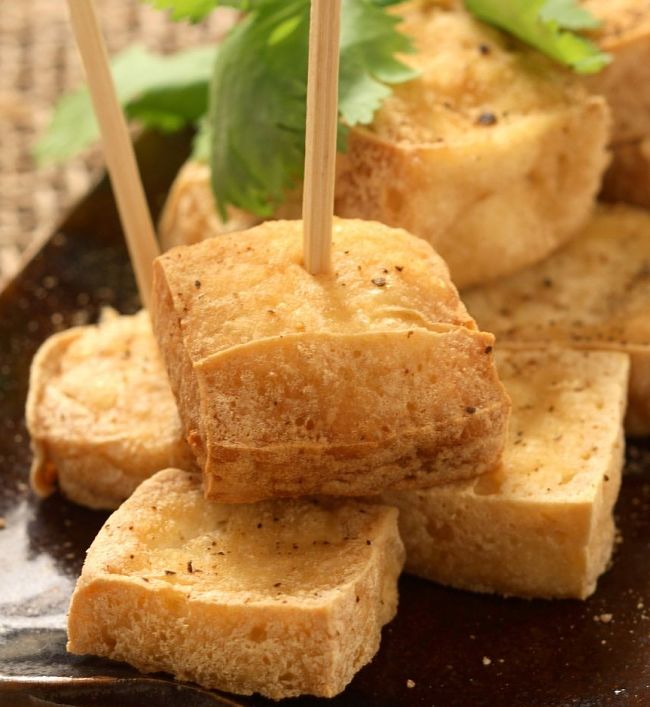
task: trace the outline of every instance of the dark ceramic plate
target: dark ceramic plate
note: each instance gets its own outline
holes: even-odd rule
[[[106,516],[71,505],[57,495],[39,503],[28,491],[27,480],[30,455],[23,417],[30,361],[39,344],[55,330],[95,319],[101,305],[111,305],[123,312],[134,312],[139,305],[109,186],[102,182],[74,211],[0,298],[0,513],[6,527],[0,531],[0,706],[17,707],[24,705],[185,705],[270,705],[265,699],[229,697],[174,682],[164,675],[142,676],[128,666],[99,659],[68,656],[65,651],[65,612],[86,549]],[[617,511],[623,538],[611,570],[603,577],[596,595],[586,602],[510,600],[455,591],[408,577],[401,579],[399,616],[384,632],[381,649],[372,664],[363,669],[342,696],[328,702],[333,706],[435,705],[439,707],[538,707],[628,705],[650,706],[650,447],[642,443],[629,448],[627,473]],[[175,172],[187,153],[187,139],[149,136],[139,143],[139,158],[151,206],[157,213]],[[307,697],[289,703],[304,706],[329,703]],[[603,614],[613,615],[609,623],[594,620]]]

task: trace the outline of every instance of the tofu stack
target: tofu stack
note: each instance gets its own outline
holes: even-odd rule
[[[68,649],[75,653],[90,653],[128,662],[144,672],[167,671],[179,679],[197,682],[204,686],[242,694],[260,693],[276,700],[306,693],[326,697],[337,695],[378,650],[382,626],[393,618],[397,607],[397,579],[403,566],[404,552],[396,527],[397,510],[388,507],[334,499],[268,501],[253,505],[222,505],[204,499],[200,474],[169,468],[152,476],[108,519],[90,549],[69,610]]]
[[[497,466],[502,452],[510,405],[493,363],[493,335],[480,332],[460,301],[445,265],[429,244],[401,230],[360,220],[335,220],[333,231],[331,272],[312,277],[302,265],[302,221],[272,221],[249,230],[173,249],[155,260],[152,317],[154,329],[178,405],[185,436],[203,472],[207,497],[230,503],[315,494],[358,496],[390,489],[423,488],[484,473]]]
[[[277,698],[306,694],[328,697],[339,693],[377,650],[382,626],[393,618],[397,605],[397,581],[405,560],[395,509],[377,501],[378,495],[391,489],[426,488],[488,473],[500,465],[511,402],[495,370],[492,335],[479,331],[461,302],[442,259],[421,238],[372,222],[337,220],[334,225],[332,272],[312,277],[302,266],[302,223],[279,220],[247,231],[176,248],[156,260],[151,314],[161,358],[144,314],[114,319],[48,341],[34,362],[27,415],[36,454],[33,472],[34,488],[47,494],[57,473],[62,488],[79,500],[98,494],[94,506],[111,505],[131,492],[134,480],[147,474],[132,456],[135,439],[148,453],[147,461],[191,453],[187,468],[162,470],[143,482],[106,522],[90,549],[70,607],[68,650],[123,660],[146,672],[163,670],[210,688]],[[94,481],[87,473],[88,463],[105,455],[108,438],[110,451],[121,467],[111,495],[106,478]],[[150,387],[165,379],[164,360],[172,391],[157,390],[158,407],[147,416],[137,376]],[[146,367],[125,366],[125,349],[146,358]],[[114,408],[101,405],[103,382],[110,386]],[[85,442],[86,459],[79,445],[93,417],[99,423]],[[374,503],[343,498],[374,494]],[[84,391],[91,371],[97,375],[89,393]]]
[[[397,580],[402,570],[458,589],[531,598],[588,598],[611,561],[615,531],[613,512],[621,481],[625,435],[650,432],[650,214],[628,206],[593,206],[613,142],[616,156],[606,192],[638,202],[617,166],[633,140],[643,141],[643,92],[631,98],[645,43],[645,20],[633,31],[628,11],[634,0],[583,3],[607,21],[597,40],[615,56],[607,71],[587,83],[470,17],[459,3],[439,0],[399,7],[419,52],[409,59],[422,72],[417,80],[397,88],[368,129],[352,129],[348,152],[338,163],[336,209],[332,273],[313,277],[301,267],[301,223],[293,194],[271,223],[232,208],[225,225],[214,211],[207,166],[190,161],[178,174],[160,224],[163,243],[177,246],[157,259],[152,314],[106,315],[99,324],[56,334],[34,358],[26,415],[34,451],[32,486],[43,497],[58,487],[70,500],[95,508],[115,509],[91,547],[71,603],[68,650],[126,661],[144,672],[163,671],[206,687],[279,699],[304,694],[327,697],[338,694],[378,650],[382,628],[397,612]]]

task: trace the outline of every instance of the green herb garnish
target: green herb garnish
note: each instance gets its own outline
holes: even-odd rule
[[[600,27],[600,21],[585,9],[579,6],[575,0],[465,0],[466,7],[481,20],[505,30],[559,62],[570,67],[579,73],[587,74],[599,72],[611,61],[611,56],[603,51],[592,41],[576,32]]]
[[[167,56],[156,55],[137,45],[129,48],[116,56],[112,63],[113,74],[119,98],[128,116],[144,126],[169,131],[175,131],[196,122],[207,112],[208,86],[216,54],[215,47],[203,47]],[[34,154],[40,165],[61,161],[73,156],[98,139],[99,131],[94,115],[88,90],[84,87],[64,97],[58,104],[48,130],[35,147]]]
[[[227,205],[231,204],[260,216],[269,217],[303,175],[306,108],[307,65],[310,4],[308,0],[269,0],[261,3],[223,41],[216,64],[210,99],[213,132],[210,158],[213,188],[221,213],[225,215]],[[400,18],[390,14],[374,0],[345,0],[342,7],[339,106],[342,123],[340,144],[344,145],[345,131],[350,126],[370,123],[376,111],[391,91],[388,85],[410,80],[417,73],[395,58],[395,53],[412,51],[410,41],[396,29]]]

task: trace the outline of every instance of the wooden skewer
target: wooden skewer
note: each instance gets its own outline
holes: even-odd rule
[[[68,0],[68,6],[77,43],[84,66],[89,88],[102,137],[104,153],[131,259],[142,303],[148,308],[152,284],[152,262],[160,253],[125,118],[120,106],[111,74],[107,53],[92,0]]]
[[[333,217],[337,127],[338,123],[338,90],[340,15],[341,0],[312,0],[310,26],[305,162],[305,173],[303,198],[304,259],[306,269],[312,274],[327,273],[331,266],[331,248]]]

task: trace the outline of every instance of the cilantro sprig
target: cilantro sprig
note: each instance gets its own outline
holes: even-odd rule
[[[209,82],[216,54],[216,47],[201,47],[167,56],[156,55],[137,44],[116,55],[112,63],[112,71],[119,99],[129,118],[147,127],[168,131],[175,131],[198,121],[207,111]],[[62,161],[78,153],[98,139],[99,131],[88,90],[83,87],[66,96],[58,103],[48,130],[38,142],[33,151],[37,162],[42,165]]]
[[[601,70],[611,61],[611,57],[589,39],[577,33],[582,30],[591,30],[600,26],[599,20],[574,0],[465,0],[466,7],[480,19],[510,33],[559,62],[570,67],[578,73],[587,74],[596,73]]]
[[[212,136],[210,157],[213,188],[220,211],[225,215],[226,207],[230,204],[264,217],[270,216],[292,187],[303,177],[310,0],[268,0],[261,3],[224,39],[216,62],[210,97]],[[342,7],[339,106],[341,119],[340,144],[344,146],[346,130],[351,126],[370,123],[376,111],[391,91],[390,85],[412,79],[417,73],[396,58],[396,54],[412,51],[410,40],[397,29],[399,18],[385,11],[386,0],[344,0]]]

